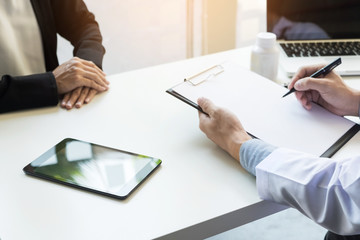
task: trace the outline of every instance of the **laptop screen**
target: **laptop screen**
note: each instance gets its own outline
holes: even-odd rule
[[[332,39],[349,39],[360,38],[360,0],[267,0],[267,31],[275,33],[278,39],[291,40],[309,40]]]

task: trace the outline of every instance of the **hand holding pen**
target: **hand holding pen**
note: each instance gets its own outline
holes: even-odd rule
[[[310,78],[317,78],[321,76],[325,77],[328,73],[329,73],[336,67],[341,64],[341,58],[339,58],[337,59],[328,65],[321,68],[314,73],[310,75]],[[296,89],[293,85],[291,88],[289,84],[289,88],[292,89],[283,96],[284,97],[296,91]]]
[[[312,101],[322,106],[328,110],[340,116],[349,115],[358,116],[360,99],[360,91],[352,89],[346,85],[342,78],[334,71],[328,71],[328,73],[316,78],[312,77],[308,77],[324,69],[324,65],[319,65],[315,66],[302,67],[295,75],[289,85],[289,89],[296,89],[295,93],[296,97],[306,109],[310,110],[312,106]]]

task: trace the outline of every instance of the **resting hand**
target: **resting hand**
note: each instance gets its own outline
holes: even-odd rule
[[[69,92],[77,88],[82,87],[87,87],[92,88],[100,92],[107,90],[109,82],[105,79],[105,73],[100,69],[93,63],[89,61],[84,60],[77,57],[73,57],[73,58],[57,67],[53,72],[55,77],[58,91],[58,94],[64,94]]]
[[[199,106],[210,116],[208,116],[200,112],[199,113],[199,127],[207,136],[210,139],[219,146],[226,151],[234,158],[239,161],[239,153],[241,145],[246,141],[251,139],[251,138],[244,129],[241,123],[236,116],[229,111],[218,107],[213,104],[210,100],[203,98],[199,98],[198,101]]]
[[[69,110],[73,108],[74,107],[79,108],[83,106],[83,104],[86,104],[90,102],[98,92],[94,89],[93,89],[86,87],[81,87],[76,89],[71,92],[65,94],[61,102],[61,107]]]
[[[311,110],[311,101],[319,104],[328,110],[340,116],[349,115],[357,116],[358,115],[360,100],[360,91],[357,91],[348,87],[340,76],[336,72],[332,71],[323,78],[310,78],[309,76],[324,66],[325,65],[319,65],[315,66],[302,67],[294,76],[289,86],[289,90],[294,87],[297,91],[295,93],[297,98],[306,109]]]

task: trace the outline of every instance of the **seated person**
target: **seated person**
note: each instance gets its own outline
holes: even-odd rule
[[[256,176],[256,183],[259,195],[263,199],[275,202],[296,208],[302,213],[325,228],[329,230],[325,239],[329,240],[336,239],[360,239],[360,235],[354,236],[347,235],[360,234],[360,195],[358,191],[360,187],[360,155],[338,161],[330,158],[322,158],[289,149],[279,148],[257,139],[252,139],[246,132],[238,118],[232,113],[216,106],[208,99],[200,98],[197,103],[209,116],[199,112],[200,128],[209,138],[241,163],[242,167],[252,174]],[[290,83],[289,88],[295,87],[297,98],[306,109],[311,109],[313,101],[335,114],[342,116],[348,115],[359,116],[360,112],[360,91],[349,88],[344,82],[339,75],[332,71],[324,78],[312,78],[306,77],[319,70],[322,66],[301,68]]]
[[[89,103],[97,92],[108,90],[108,83],[102,70],[102,61],[105,51],[102,45],[102,37],[97,23],[82,0],[37,0],[29,1],[1,0],[0,11],[0,52],[2,59],[0,66],[0,112],[5,112],[33,108],[58,105],[59,98],[64,97],[61,106],[70,109],[74,106],[81,107],[83,103]],[[59,66],[56,53],[57,33],[71,42],[74,47],[73,53],[75,57]]]

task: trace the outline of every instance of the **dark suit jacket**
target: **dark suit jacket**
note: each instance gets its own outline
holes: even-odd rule
[[[56,83],[52,71],[59,65],[56,52],[57,50],[57,33],[66,39],[70,41],[74,48],[73,54],[83,59],[90,60],[94,62],[97,66],[102,67],[102,61],[105,50],[102,44],[102,37],[97,23],[93,14],[89,12],[83,0],[31,0],[32,5],[38,22],[41,34],[47,73],[36,74],[27,76],[15,76],[3,75],[0,81],[0,112],[5,112],[23,109],[57,105],[58,101],[58,97]]]

